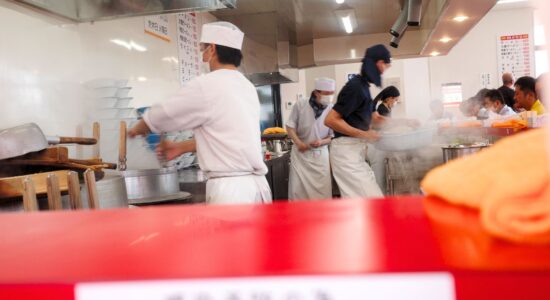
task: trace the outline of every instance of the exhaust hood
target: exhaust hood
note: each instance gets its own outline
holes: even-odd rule
[[[189,11],[212,11],[222,9],[235,9],[237,0],[74,0],[70,1],[52,0],[11,0],[17,3],[21,3],[76,22],[84,22],[143,15],[151,15],[182,12]]]

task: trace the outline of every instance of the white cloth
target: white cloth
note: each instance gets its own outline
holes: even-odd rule
[[[382,197],[383,194],[376,181],[375,176],[372,170],[365,160],[367,149],[367,145],[366,141],[360,139],[348,137],[339,137],[332,141],[330,149],[330,159],[333,175],[339,188],[342,198]]]
[[[504,105],[504,106],[498,113],[499,115],[504,116],[511,116],[516,115],[516,113],[513,109],[506,105]]]
[[[300,140],[307,144],[316,141],[330,137],[334,135],[331,129],[324,125],[324,120],[334,105],[331,104],[327,106],[319,118],[315,119],[315,113],[309,103],[309,99],[300,99],[294,106],[286,123],[286,126],[295,129]]]
[[[334,92],[336,88],[336,83],[334,79],[328,78],[322,77],[324,78],[317,78],[315,81],[315,89],[319,91]]]
[[[264,175],[246,175],[244,176],[224,177],[208,179],[206,186],[206,202],[209,204],[247,204],[270,203],[272,202],[272,197],[270,187]]]
[[[315,200],[328,199],[332,198],[332,184],[330,168],[328,145],[303,152],[300,152],[296,146],[293,146],[291,153],[291,163],[289,177],[289,200]]]
[[[224,46],[236,49],[241,50],[244,38],[244,34],[239,28],[232,24],[228,22],[212,22],[214,23],[203,24],[202,29],[200,43],[204,43],[213,44]]]
[[[194,133],[197,146],[197,156],[201,169],[210,177],[210,173],[222,173],[226,176],[249,174],[264,176],[268,171],[262,157],[260,123],[260,105],[258,96],[255,88],[239,71],[221,69],[193,79],[180,89],[177,95],[165,101],[156,104],[146,111],[143,117],[150,129],[154,132],[167,132],[192,129]],[[246,189],[256,186],[250,183],[250,186],[235,188],[236,192],[243,190],[241,194],[227,195],[227,199],[240,203],[248,203],[253,200],[247,198],[250,193],[244,193]],[[246,181],[231,181],[240,184]]]

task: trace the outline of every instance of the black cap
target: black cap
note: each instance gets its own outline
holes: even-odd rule
[[[375,62],[381,60],[382,60],[386,63],[391,63],[391,54],[389,50],[383,45],[382,44],[378,44],[369,48],[366,50],[365,59],[369,58]]]

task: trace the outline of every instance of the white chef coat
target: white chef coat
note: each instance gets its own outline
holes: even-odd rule
[[[301,153],[295,144],[291,152],[291,164],[289,176],[289,200],[315,200],[332,198],[332,183],[330,170],[329,153],[327,145],[317,148],[313,148]],[[324,120],[332,108],[332,105],[328,105],[317,119],[315,119],[315,113],[309,102],[309,99],[302,99],[295,104],[287,122],[286,126],[295,129],[298,137],[306,144],[333,136],[333,131],[324,124]]]
[[[180,130],[193,130],[197,146],[197,155],[200,167],[211,178],[217,179],[207,181],[207,203],[242,203],[271,202],[271,193],[265,175],[268,171],[262,157],[260,123],[260,104],[256,89],[241,73],[235,70],[221,69],[196,78],[185,84],[176,95],[169,99],[154,105],[143,116],[146,123],[153,132],[168,132]]]

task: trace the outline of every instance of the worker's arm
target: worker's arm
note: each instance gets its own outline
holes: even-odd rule
[[[373,130],[366,131],[355,128],[351,126],[342,118],[341,114],[336,111],[333,108],[328,114],[325,120],[325,125],[330,128],[337,132],[338,132],[347,136],[364,139],[370,141],[375,141],[379,139],[379,135]]]
[[[184,141],[180,142],[175,142],[164,140],[157,146],[156,151],[158,157],[169,161],[174,159],[178,157],[183,154],[188,153],[196,152],[196,142],[193,138],[193,140]]]
[[[137,124],[128,131],[128,136],[132,138],[136,137],[137,136],[143,136],[148,134],[152,132],[151,131],[150,129],[143,119],[141,120],[139,120]]]
[[[291,127],[287,126],[286,127],[286,128],[288,135],[292,140],[295,145],[297,146],[299,151],[302,152],[309,150],[309,145],[305,144],[298,136],[295,129]]]

